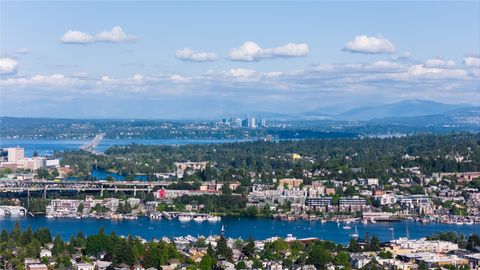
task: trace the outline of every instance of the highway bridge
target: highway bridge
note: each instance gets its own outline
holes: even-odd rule
[[[39,180],[18,180],[14,179],[10,180],[0,180],[0,194],[3,193],[42,192],[45,198],[48,191],[64,191],[83,192],[87,191],[92,192],[98,191],[103,196],[104,191],[115,192],[132,192],[135,196],[138,191],[141,191],[149,193],[159,189],[167,187],[172,182],[158,181],[106,181],[102,180],[98,181],[71,181],[65,180],[61,181]]]

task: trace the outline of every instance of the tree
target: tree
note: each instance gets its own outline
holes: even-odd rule
[[[353,238],[351,238],[349,243],[348,250],[349,251],[354,253],[359,252],[363,251],[362,250],[362,249],[357,240]]]
[[[9,236],[7,230],[4,228],[3,228],[0,235],[0,243],[3,243],[8,241],[9,240]]]
[[[37,174],[39,178],[44,179],[46,179],[50,177],[50,175],[47,169],[46,169],[41,168],[37,170]]]
[[[26,244],[26,255],[27,257],[38,258],[40,254],[41,249],[41,245],[39,241],[37,239],[33,239],[27,246]]]
[[[422,270],[428,270],[429,268],[427,264],[428,263],[426,263],[422,261],[421,263],[420,261],[419,268],[417,269]]]
[[[227,246],[227,241],[223,235],[221,235],[221,236],[217,242],[217,256],[220,256],[218,257],[223,258],[229,261],[231,261],[233,255],[233,251]]]
[[[232,193],[232,189],[231,191],[229,182],[225,182],[222,187],[222,194],[227,195],[231,195]]]
[[[239,261],[236,266],[236,269],[246,269],[247,267],[245,262],[243,261]]]
[[[345,266],[349,264],[349,254],[347,252],[343,251],[339,252],[337,255],[334,259],[334,264],[337,265],[341,265]]]
[[[255,245],[253,237],[252,238],[251,234],[247,240],[247,244],[243,247],[243,250],[242,250],[245,255],[245,256],[250,257],[254,255],[255,251]]]
[[[83,203],[84,202],[80,203],[77,209],[78,214],[79,213],[83,213],[84,207]]]
[[[328,263],[332,262],[332,256],[329,251],[328,251],[316,243],[309,251],[308,254],[308,260],[307,258],[308,263],[313,264],[318,268],[324,269]]]
[[[379,257],[383,259],[389,259],[393,258],[393,254],[389,251],[383,251],[379,253]]]
[[[200,269],[203,270],[211,270],[213,267],[213,259],[207,252],[202,258],[200,262]]]
[[[65,250],[65,245],[63,241],[60,237],[61,236],[57,235],[54,240],[53,242],[52,253],[53,255],[58,256],[64,252]]]
[[[374,237],[373,235],[370,241],[370,246],[369,244],[370,251],[379,251],[381,247],[380,246],[380,241],[378,237],[374,235]]]
[[[22,235],[22,233],[20,225],[18,221],[17,221],[14,226],[10,234],[10,237],[16,242],[18,242],[20,239]]]
[[[21,242],[22,246],[26,246],[28,244],[32,241],[32,230],[30,226],[29,225],[23,234],[22,233]]]

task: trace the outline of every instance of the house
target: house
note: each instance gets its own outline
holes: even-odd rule
[[[47,265],[43,264],[31,264],[27,265],[26,269],[29,270],[48,270],[48,269]]]
[[[39,264],[41,263],[39,259],[35,258],[25,258],[24,261],[25,266],[27,266],[31,264]]]
[[[95,269],[93,265],[88,263],[78,263],[76,264],[74,269],[79,270],[93,270]]]
[[[121,264],[113,268],[116,270],[130,270],[130,267],[128,265],[124,264]]]
[[[142,265],[136,264],[138,265],[134,265],[133,270],[145,270],[145,269]]]
[[[353,267],[357,269],[360,269],[371,261],[371,259],[366,256],[362,254],[351,254],[350,256],[350,260]]]
[[[112,262],[99,260],[95,262],[95,270],[105,270],[112,264],[110,263]]]
[[[40,253],[40,257],[42,258],[44,257],[48,257],[48,258],[52,257],[52,252],[50,250],[46,249],[41,249]]]

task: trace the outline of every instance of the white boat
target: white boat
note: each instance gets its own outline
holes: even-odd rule
[[[475,223],[471,220],[469,221],[464,223],[464,224],[468,225],[472,225]]]
[[[346,225],[348,226],[343,226],[343,229],[351,229],[351,226],[350,226]]]
[[[221,220],[221,217],[217,216],[210,216],[206,219],[210,222],[217,222]]]
[[[457,224],[455,225],[464,225],[464,223],[459,221],[455,223]]]
[[[349,235],[353,238],[358,238],[359,234],[358,233],[357,226],[355,226],[355,232]]]
[[[198,216],[192,219],[196,222],[201,222],[205,221],[205,218],[200,216]]]
[[[376,222],[372,217],[370,221],[372,223],[376,223]]]
[[[178,220],[181,222],[188,222],[192,220],[193,219],[189,216],[184,215],[180,216],[179,215]]]
[[[321,223],[326,223],[327,221],[325,219],[321,219]]]
[[[363,219],[362,222],[364,224],[368,224],[368,220],[367,219]]]

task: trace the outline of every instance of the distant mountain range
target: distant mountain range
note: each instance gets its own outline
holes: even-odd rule
[[[375,106],[365,106],[352,109],[343,112],[328,114],[328,110],[324,108],[306,112],[293,114],[278,113],[260,112],[251,113],[252,116],[266,118],[272,120],[326,120],[349,121],[365,121],[396,118],[410,118],[415,117],[449,115],[460,114],[464,116],[470,114],[479,115],[480,107],[476,107],[468,104],[448,104],[425,100],[407,100],[398,102]]]
[[[473,107],[472,105],[464,104],[447,104],[424,100],[408,100],[404,101],[376,106],[369,106],[356,108],[336,115],[335,118],[339,120],[360,120],[364,121],[369,120],[396,117],[408,117],[432,115],[439,115],[458,110],[468,109]]]

